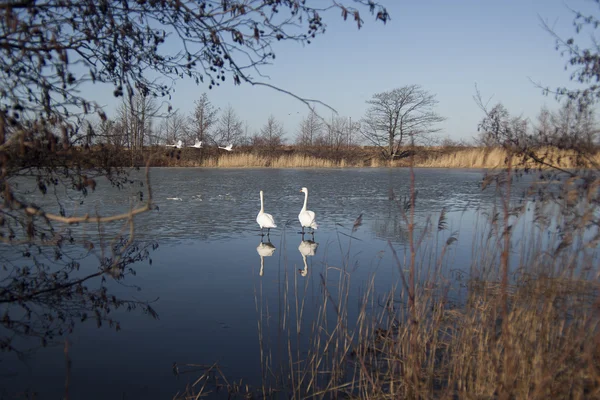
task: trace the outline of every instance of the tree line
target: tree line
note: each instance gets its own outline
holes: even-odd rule
[[[368,107],[363,117],[354,120],[350,117],[339,116],[323,117],[312,110],[303,118],[292,133],[291,144],[301,147],[325,147],[337,150],[364,144],[375,146],[380,149],[382,157],[392,160],[406,155],[406,146],[423,145],[435,145],[450,146],[465,145],[489,147],[499,145],[498,141],[483,131],[470,141],[457,142],[450,139],[443,139],[437,135],[442,130],[438,125],[447,119],[436,112],[437,101],[435,96],[418,85],[412,84],[375,94],[366,102]],[[135,95],[131,101],[123,101],[117,110],[115,117],[102,120],[94,129],[97,142],[111,144],[117,148],[140,149],[144,146],[155,146],[182,141],[185,146],[189,146],[199,140],[205,145],[224,145],[249,146],[274,149],[288,142],[284,124],[273,115],[269,116],[263,126],[251,132],[247,122],[242,121],[231,104],[221,110],[212,104],[207,94],[203,93],[194,103],[194,109],[187,115],[177,110],[166,115],[161,113],[154,98]],[[544,145],[562,148],[575,145],[591,149],[597,144],[600,131],[594,107],[580,103],[568,98],[555,111],[543,106],[535,122],[523,116],[511,117],[504,105],[498,104],[491,110],[498,124],[510,125],[514,135],[524,143],[539,146]],[[481,99],[475,98],[477,104],[482,107]]]
[[[243,122],[232,106],[228,105],[222,110],[213,105],[207,94],[203,93],[199,99],[195,101],[193,110],[187,115],[177,110],[167,113],[161,112],[156,100],[152,97],[138,94],[122,101],[113,118],[107,118],[95,123],[88,123],[94,134],[94,142],[110,144],[118,148],[135,150],[147,146],[163,145],[181,140],[186,147],[198,140],[205,144],[220,145],[231,144],[264,147],[278,147],[288,142],[287,133],[283,123],[272,114],[258,130],[250,130],[247,122]],[[368,143],[381,147],[387,157],[394,158],[405,143],[421,139],[440,130],[435,125],[446,120],[434,111],[437,101],[434,96],[418,85],[409,85],[375,95],[367,103],[370,107],[362,118],[354,119],[350,117],[335,115],[324,117],[311,109],[290,135],[292,143],[298,146],[316,146],[337,149]]]

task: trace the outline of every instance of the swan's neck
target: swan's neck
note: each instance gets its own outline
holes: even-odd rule
[[[264,211],[263,199],[263,195],[261,191],[260,196],[260,200],[261,204],[260,213],[263,213]]]
[[[305,192],[305,197],[303,207],[301,211],[306,211],[307,207],[307,202],[308,194],[309,193]]]

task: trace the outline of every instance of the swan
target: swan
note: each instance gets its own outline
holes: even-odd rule
[[[318,247],[318,243],[317,243],[312,240],[302,240],[298,248],[298,249],[302,256],[304,264],[304,269],[300,269],[298,270],[301,276],[305,277],[308,273],[307,256],[314,256]]]
[[[224,147],[218,146],[218,148],[223,149],[227,151],[232,151],[232,146],[234,145],[230,144],[228,146]]]
[[[194,145],[190,146],[187,147],[199,148],[198,149],[202,148],[202,143],[204,142],[197,140],[199,139],[196,139]]]
[[[169,147],[175,147],[179,149],[181,149],[183,146],[183,144],[181,140],[177,140],[179,141],[175,144],[171,145],[167,144],[166,146]]]
[[[183,200],[179,197],[167,197],[167,200],[170,200],[181,201]]]
[[[302,233],[304,233],[304,228],[311,228],[314,236],[314,230],[318,228],[318,226],[315,220],[315,214],[313,211],[307,210],[308,188],[304,187],[299,191],[304,193],[305,197],[303,206],[298,216],[300,222],[302,227]]]
[[[258,245],[256,249],[258,254],[259,254],[261,262],[260,267],[259,276],[263,276],[264,264],[264,257],[269,257],[273,255],[276,249],[274,245],[270,242],[263,242],[261,241],[259,245]]]
[[[264,212],[263,197],[263,192],[261,189],[260,193],[260,197],[261,207],[259,212],[256,218],[256,220],[259,225],[261,229],[261,236],[262,234],[263,228],[267,228],[267,235],[269,235],[271,228],[276,228],[277,226],[274,221],[274,219],[272,215]]]

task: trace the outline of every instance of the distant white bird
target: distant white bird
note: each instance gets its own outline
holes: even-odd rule
[[[304,269],[298,271],[302,276],[306,276],[308,272],[308,267],[306,257],[310,256],[314,256],[318,247],[318,243],[317,243],[312,240],[302,240],[298,248],[298,249],[302,256],[304,264]]]
[[[260,257],[261,262],[260,267],[259,276],[263,276],[264,264],[264,257],[269,257],[273,255],[276,249],[274,245],[270,242],[264,242],[260,241],[262,242],[257,246],[256,250]]]
[[[179,141],[175,144],[171,145],[167,144],[166,146],[169,147],[175,147],[179,149],[181,149],[183,146],[183,144],[181,140],[177,140]]]
[[[276,228],[277,226],[274,221],[274,219],[272,215],[264,212],[263,192],[261,189],[260,194],[260,199],[261,207],[259,212],[256,218],[256,221],[259,225],[261,229],[261,235],[263,235],[263,229],[267,227],[267,235],[269,235],[271,228]]]
[[[196,139],[194,145],[190,146],[187,147],[199,148],[198,149],[202,148],[202,143],[204,142],[197,140],[199,139]]]
[[[181,201],[183,200],[179,197],[168,197],[167,200],[170,200]]]
[[[223,149],[227,151],[232,151],[232,146],[234,145],[230,144],[228,146],[224,147],[218,146],[218,148]]]
[[[302,227],[302,233],[304,233],[304,228],[311,228],[314,236],[314,230],[318,228],[315,218],[316,217],[314,212],[307,209],[308,190],[305,186],[299,191],[304,193],[305,197],[303,206],[298,216],[300,222]]]

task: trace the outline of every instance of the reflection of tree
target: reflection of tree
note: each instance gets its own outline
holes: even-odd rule
[[[30,337],[39,339],[41,345],[45,346],[55,338],[74,329],[76,323],[90,319],[94,319],[99,327],[105,322],[119,331],[119,322],[113,319],[111,312],[118,309],[132,310],[140,307],[153,317],[157,316],[149,304],[141,301],[121,298],[109,293],[108,283],[113,280],[119,281],[129,274],[136,274],[130,264],[148,259],[150,249],[157,248],[155,243],[129,244],[127,239],[121,238],[111,245],[112,255],[97,255],[99,261],[97,270],[83,273],[83,268],[95,254],[91,241],[88,245],[89,252],[81,252],[79,246],[61,243],[48,247],[27,245],[23,246],[22,259],[15,261],[5,256],[0,258],[5,269],[0,280],[0,305],[4,308],[0,319],[3,332],[0,336],[0,349],[20,351],[19,346],[14,344],[17,338]],[[93,279],[101,277],[100,285]],[[75,241],[71,235],[66,241]]]
[[[388,240],[396,243],[403,244],[407,243],[408,237],[408,230],[403,215],[403,208],[406,204],[406,200],[399,200],[395,199],[389,201],[385,216],[381,215],[371,223],[371,229],[377,238]],[[429,219],[424,215],[415,212],[415,230],[419,236],[426,229],[428,229]],[[392,198],[395,195],[391,194]]]
[[[157,243],[136,241],[133,234],[134,216],[151,209],[151,194],[147,175],[146,185],[148,189],[147,200],[144,204],[127,212],[104,217],[97,215],[68,216],[61,202],[59,214],[54,214],[31,201],[32,191],[13,189],[26,187],[23,181],[4,181],[3,202],[1,206],[0,239],[4,244],[0,251],[0,340],[0,350],[21,351],[26,347],[32,347],[32,341],[20,342],[24,338],[36,338],[43,347],[59,336],[72,331],[76,323],[91,318],[96,320],[99,327],[104,322],[119,330],[119,324],[110,313],[117,309],[134,309],[140,307],[155,318],[156,313],[147,302],[119,297],[108,291],[113,283],[119,284],[126,275],[135,273],[131,264],[148,259],[150,250],[157,247]],[[87,189],[95,190],[95,182],[90,177],[88,182],[78,182],[82,188],[75,187],[75,191],[83,192],[83,198],[88,194]],[[48,191],[44,181],[38,181],[37,188],[43,195]],[[63,187],[66,181],[55,178],[52,188]],[[113,230],[114,225],[120,221],[122,225],[120,232]],[[86,227],[97,227],[97,232],[89,232]],[[47,178],[61,175],[54,170]],[[73,177],[69,172],[64,172],[66,180]],[[139,192],[137,196],[144,199],[144,193]],[[122,186],[125,181],[115,181]]]

